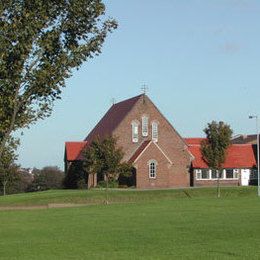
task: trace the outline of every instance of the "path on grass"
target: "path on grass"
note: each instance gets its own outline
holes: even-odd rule
[[[0,211],[13,210],[32,210],[41,209],[58,208],[68,208],[79,207],[91,205],[92,204],[85,204],[67,203],[50,203],[52,204],[43,205],[25,206],[2,206],[0,207]]]

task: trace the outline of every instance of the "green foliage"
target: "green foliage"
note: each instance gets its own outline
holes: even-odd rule
[[[13,189],[11,187],[12,183],[17,180],[17,172],[18,166],[14,163],[17,158],[16,149],[19,143],[18,140],[13,138],[9,137],[7,141],[7,143],[3,150],[2,155],[1,157],[0,155],[0,185],[1,183],[0,191],[1,189],[4,196],[7,193],[14,193],[10,191]]]
[[[132,164],[125,162],[121,163],[120,163],[117,170],[119,176],[128,177],[130,177],[131,176],[133,171],[133,167]]]
[[[61,91],[65,84],[65,80],[71,76],[74,68],[78,69],[83,62],[88,60],[101,53],[101,48],[108,33],[113,31],[117,26],[116,20],[110,19],[104,20],[105,6],[101,0],[70,0],[66,1],[62,0],[16,0],[12,1],[6,0],[1,0],[0,5],[0,123],[0,156],[12,132],[18,129],[26,127],[33,123],[50,115],[55,100],[60,98]]]
[[[87,187],[86,180],[82,178],[78,180],[77,183],[77,188],[82,189],[87,189]]]
[[[119,148],[117,148],[116,143],[116,139],[112,137],[108,137],[102,140],[98,139],[93,141],[90,145],[84,152],[84,170],[90,174],[98,173],[99,179],[103,179],[103,181],[106,177],[109,181],[117,179],[120,173],[123,174],[129,174],[131,165],[125,163],[121,163],[123,156],[123,151]]]
[[[233,133],[230,126],[221,121],[217,123],[216,121],[213,121],[204,129],[207,139],[201,142],[201,150],[203,158],[210,168],[213,169],[218,170],[217,179],[217,197],[220,197],[220,178],[222,166],[225,161],[226,157],[226,151],[230,144],[230,141]]]
[[[105,187],[112,188],[118,188],[118,181],[114,180],[110,180],[108,183],[105,181],[99,181],[97,187],[98,188],[107,188]]]
[[[120,188],[132,187],[136,186],[136,170],[131,164],[127,163],[122,163],[119,168],[118,170],[119,174],[118,183]]]
[[[201,143],[201,151],[204,159],[207,163],[210,168],[215,169],[221,169],[222,165],[225,161],[226,157],[226,151],[229,145],[230,145],[230,141],[233,133],[229,125],[228,125],[221,121],[217,123],[216,121],[212,121],[210,124],[209,122],[207,126],[204,130],[207,139]]]
[[[16,193],[16,190],[14,186],[17,182],[19,180],[19,176],[17,172],[18,168],[18,166],[14,164],[12,164],[7,167],[9,168],[1,169],[0,178],[1,185],[0,189],[0,193],[3,195],[9,194]]]
[[[17,193],[23,193],[28,191],[28,188],[31,184],[33,180],[33,176],[32,173],[29,172],[29,169],[18,169],[15,173],[17,177],[15,181],[11,184],[11,188],[8,192],[8,194]]]
[[[28,188],[28,191],[41,191],[51,189],[55,189],[62,188],[62,183],[64,176],[64,174],[58,167],[54,166],[47,166],[42,169],[43,170],[34,169],[33,171],[34,179],[31,184]]]
[[[81,161],[74,161],[76,162],[71,162],[71,164],[65,176],[63,183],[64,187],[70,189],[82,189],[86,186],[88,175],[86,172],[83,168],[83,162]]]

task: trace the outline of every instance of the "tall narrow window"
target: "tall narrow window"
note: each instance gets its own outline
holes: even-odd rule
[[[143,116],[142,119],[142,135],[145,136],[143,137],[148,136],[148,117],[147,116]]]
[[[133,123],[132,121],[132,142],[137,143],[138,141],[138,123],[134,121]]]
[[[154,142],[158,142],[158,123],[154,122],[152,124],[152,139]]]
[[[155,160],[151,160],[150,162],[149,160],[149,178],[155,179],[157,174],[157,162]]]

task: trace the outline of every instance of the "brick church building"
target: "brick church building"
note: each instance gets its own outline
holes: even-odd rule
[[[156,188],[179,187],[185,187],[190,186],[190,177],[189,170],[192,158],[187,146],[182,138],[170,123],[163,115],[146,94],[137,96],[113,105],[94,128],[88,135],[83,142],[67,142],[65,145],[65,171],[68,171],[73,162],[82,160],[81,151],[97,137],[102,138],[109,136],[113,136],[117,138],[117,145],[123,149],[124,153],[123,161],[132,163],[136,171],[136,188]]]
[[[159,188],[182,187],[209,185],[214,185],[216,180],[201,157],[198,139],[194,138],[183,139],[150,99],[147,95],[143,94],[115,104],[114,103],[104,116],[82,142],[65,142],[65,173],[72,171],[78,171],[82,162],[82,151],[96,138],[104,138],[108,136],[113,136],[117,138],[117,145],[122,148],[124,155],[123,161],[132,163],[135,170],[135,183],[137,188]],[[222,176],[221,183],[228,185],[242,185],[236,170],[246,169],[249,171],[255,167],[256,162],[252,145],[243,146],[233,145],[229,150],[228,160],[229,162],[227,172]],[[88,179],[88,186],[96,185],[96,179]],[[232,169],[232,179],[230,173],[230,169]]]

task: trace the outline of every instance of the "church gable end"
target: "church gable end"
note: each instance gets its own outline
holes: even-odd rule
[[[146,140],[152,140],[158,143],[161,148],[168,154],[171,160],[175,160],[177,156],[181,161],[180,163],[190,163],[191,159],[191,156],[184,141],[174,128],[153,103],[146,95],[142,95],[123,119],[117,127],[112,134],[118,138],[118,145],[124,149],[125,153],[125,160],[129,160],[130,158],[140,145],[140,144]],[[133,122],[140,122],[134,126],[138,127],[137,131],[138,135],[137,141],[133,141],[132,137],[133,135]]]

